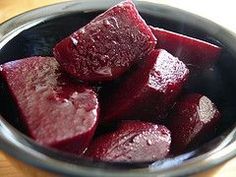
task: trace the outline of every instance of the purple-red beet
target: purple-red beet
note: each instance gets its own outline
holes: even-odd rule
[[[170,131],[164,126],[145,122],[137,121],[123,121],[115,131],[105,134],[99,137],[93,141],[89,147],[85,155],[93,158],[98,160],[111,161],[117,161],[121,162],[122,161],[133,162],[148,161],[152,161],[165,158],[168,155],[171,141]]]
[[[32,57],[6,63],[1,66],[1,74],[7,83],[11,93],[20,111],[22,120],[28,131],[29,135],[39,143],[43,145],[52,147],[69,152],[79,154],[87,147],[94,133],[97,124],[99,107],[97,97],[93,90],[72,81],[62,72],[58,63],[54,58],[46,57]]]
[[[151,29],[153,33],[157,39],[157,47],[155,48],[159,48],[164,49],[171,53],[172,55],[177,57],[182,61],[188,66],[189,65],[198,68],[205,68],[210,66],[216,62],[221,52],[221,48],[217,46],[207,42],[194,38],[181,34],[155,27],[151,27]]]
[[[54,49],[54,55],[55,57],[67,72],[83,81],[100,81],[111,80],[116,78],[129,69],[131,65],[154,49],[156,44],[156,40],[150,29],[146,24],[139,14],[134,4],[130,1],[125,1],[111,8],[97,17],[85,26],[81,28],[57,44]]]
[[[179,153],[183,152],[187,148],[198,145],[204,141],[210,135],[214,135],[216,127],[220,119],[220,114],[213,102],[203,95],[199,94],[189,94],[183,96],[176,104],[172,113],[168,118],[170,122],[168,127],[171,132],[172,141],[171,150],[175,153]]]
[[[114,121],[122,119],[132,119],[134,116],[136,119],[149,120],[153,120],[157,121],[161,119],[172,104],[177,96],[180,92],[189,72],[184,63],[180,61],[164,50],[153,50],[149,56],[145,58],[144,62],[139,65],[137,69],[128,76],[125,80],[121,82],[117,89],[114,90],[113,93],[107,93],[107,99],[104,100],[102,121],[107,122]]]

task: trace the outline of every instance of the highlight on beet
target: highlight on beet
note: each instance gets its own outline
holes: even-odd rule
[[[125,121],[121,122],[117,129],[109,133],[103,135],[92,141],[85,154],[85,156],[98,160],[113,162],[138,162],[153,161],[165,158],[168,155],[171,141],[170,131],[164,126],[151,123],[138,121]]]
[[[216,63],[220,56],[222,48],[218,46],[205,41],[174,32],[164,29],[150,26],[150,27],[158,42],[156,48],[159,48],[164,49],[171,53],[173,55],[177,57],[182,61],[188,66],[191,66],[191,68],[201,68],[201,69],[205,68],[210,67],[215,63]]]
[[[53,51],[55,57],[64,69],[66,72],[83,81],[92,81],[94,82],[110,80],[117,78],[125,72],[135,63],[140,60],[153,49],[155,48],[156,43],[156,39],[148,26],[139,14],[134,4],[130,1],[124,1],[117,5],[116,5],[97,17],[89,23],[58,43],[55,47]]]
[[[216,128],[219,123],[221,115],[219,111],[213,102],[207,97],[200,94],[194,93],[192,94],[183,95],[180,99],[176,104],[174,108],[168,118],[170,123],[169,122],[168,128],[170,129],[172,138],[172,144],[171,146],[172,152],[178,154],[184,152],[188,148],[196,147],[205,141],[215,133]]]
[[[144,62],[140,64],[134,72],[127,76],[127,79],[120,83],[117,89],[114,89],[113,92],[109,93],[109,97],[104,101],[101,120],[105,123],[107,122],[116,121],[123,119],[130,119],[134,118],[142,120],[151,121],[157,122],[163,120],[169,108],[171,108],[176,98],[180,93],[185,82],[188,76],[189,71],[183,62],[181,62],[178,58],[174,57],[169,53],[162,49],[159,50],[153,50],[151,54],[145,58]]]
[[[74,153],[80,155],[88,145],[94,134],[97,124],[99,113],[99,106],[96,93],[89,87],[72,81],[62,70],[58,63],[54,58],[48,57],[32,57],[23,59],[6,63],[1,66],[1,74],[8,86],[10,92],[17,105],[21,115],[21,119],[28,132],[28,135],[38,143],[45,146],[62,150],[70,153]]]

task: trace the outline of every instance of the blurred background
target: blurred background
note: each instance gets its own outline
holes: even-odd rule
[[[235,8],[234,1],[230,0],[219,1],[215,0],[200,0],[196,1],[186,0],[147,0],[149,1],[153,1],[166,4],[190,11],[200,15],[208,18],[224,26],[233,30],[234,31],[236,31],[236,13]],[[55,3],[62,2],[66,0],[0,0],[0,23],[24,11],[32,9],[50,4]],[[79,1],[81,0],[76,0]]]

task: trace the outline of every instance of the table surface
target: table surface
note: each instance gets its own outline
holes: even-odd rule
[[[215,21],[215,22],[225,26],[229,28],[233,31],[236,31],[236,23],[232,23],[232,19],[236,20],[236,15],[235,10],[233,10],[234,6],[226,1],[230,0],[225,0],[224,3],[219,3],[223,1],[218,2],[214,0],[197,0],[198,4],[204,4],[200,8],[195,5],[193,1],[183,0],[179,1],[173,0],[157,0],[157,2],[162,3],[167,3],[171,5],[174,5],[183,9],[187,10],[191,10],[191,11],[202,15]],[[66,1],[64,0],[13,0],[15,1],[7,0],[0,0],[0,23],[1,23],[10,18],[16,15],[29,10],[39,7],[58,2]],[[195,176],[202,177],[219,177],[223,176],[228,177],[236,177],[236,158],[235,158],[219,166],[200,174]],[[23,177],[20,171],[14,168],[9,161],[4,157],[3,153],[0,152],[0,177]],[[214,8],[209,12],[209,7],[211,7],[211,4],[214,4]],[[228,9],[224,11],[222,13],[222,9]],[[156,0],[149,0],[154,1]]]

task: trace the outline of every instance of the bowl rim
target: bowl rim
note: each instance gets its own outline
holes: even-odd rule
[[[96,177],[100,176],[107,177],[114,177],[119,176],[132,177],[147,176],[149,177],[158,175],[159,176],[175,176],[191,174],[208,169],[236,156],[236,125],[232,130],[228,132],[224,141],[222,141],[219,147],[208,152],[200,156],[185,162],[181,165],[180,169],[178,165],[170,168],[162,169],[156,169],[155,164],[149,168],[143,168],[131,170],[109,169],[99,166],[97,167],[93,166],[93,171],[90,166],[86,164],[80,165],[58,160],[46,155],[27,146],[25,146],[24,142],[19,141],[20,137],[30,142],[32,141],[6,122],[2,116],[0,116],[0,149],[11,156],[28,164],[33,166],[50,172],[72,176],[82,175],[83,176],[92,176]],[[121,0],[100,0],[101,3],[95,3],[97,0],[81,0],[76,2],[74,1],[63,2],[29,11],[13,18],[1,24],[0,29],[0,49],[15,36],[21,32],[38,24],[56,17],[70,14],[74,12],[83,11],[87,12],[90,11],[104,10]],[[176,20],[183,19],[188,23],[193,23],[193,19],[197,19],[199,23],[196,25],[201,29],[205,29],[206,26],[210,26],[207,32],[217,35],[220,40],[224,41],[225,45],[234,51],[236,51],[236,47],[232,47],[236,40],[235,34],[228,30],[212,22],[201,17],[176,8],[154,2],[150,2],[147,0],[137,0],[135,2],[142,12],[151,13],[156,9],[163,10],[166,12],[161,11],[160,16],[162,12],[166,18],[175,18]],[[188,16],[188,18],[183,18],[184,16]]]

